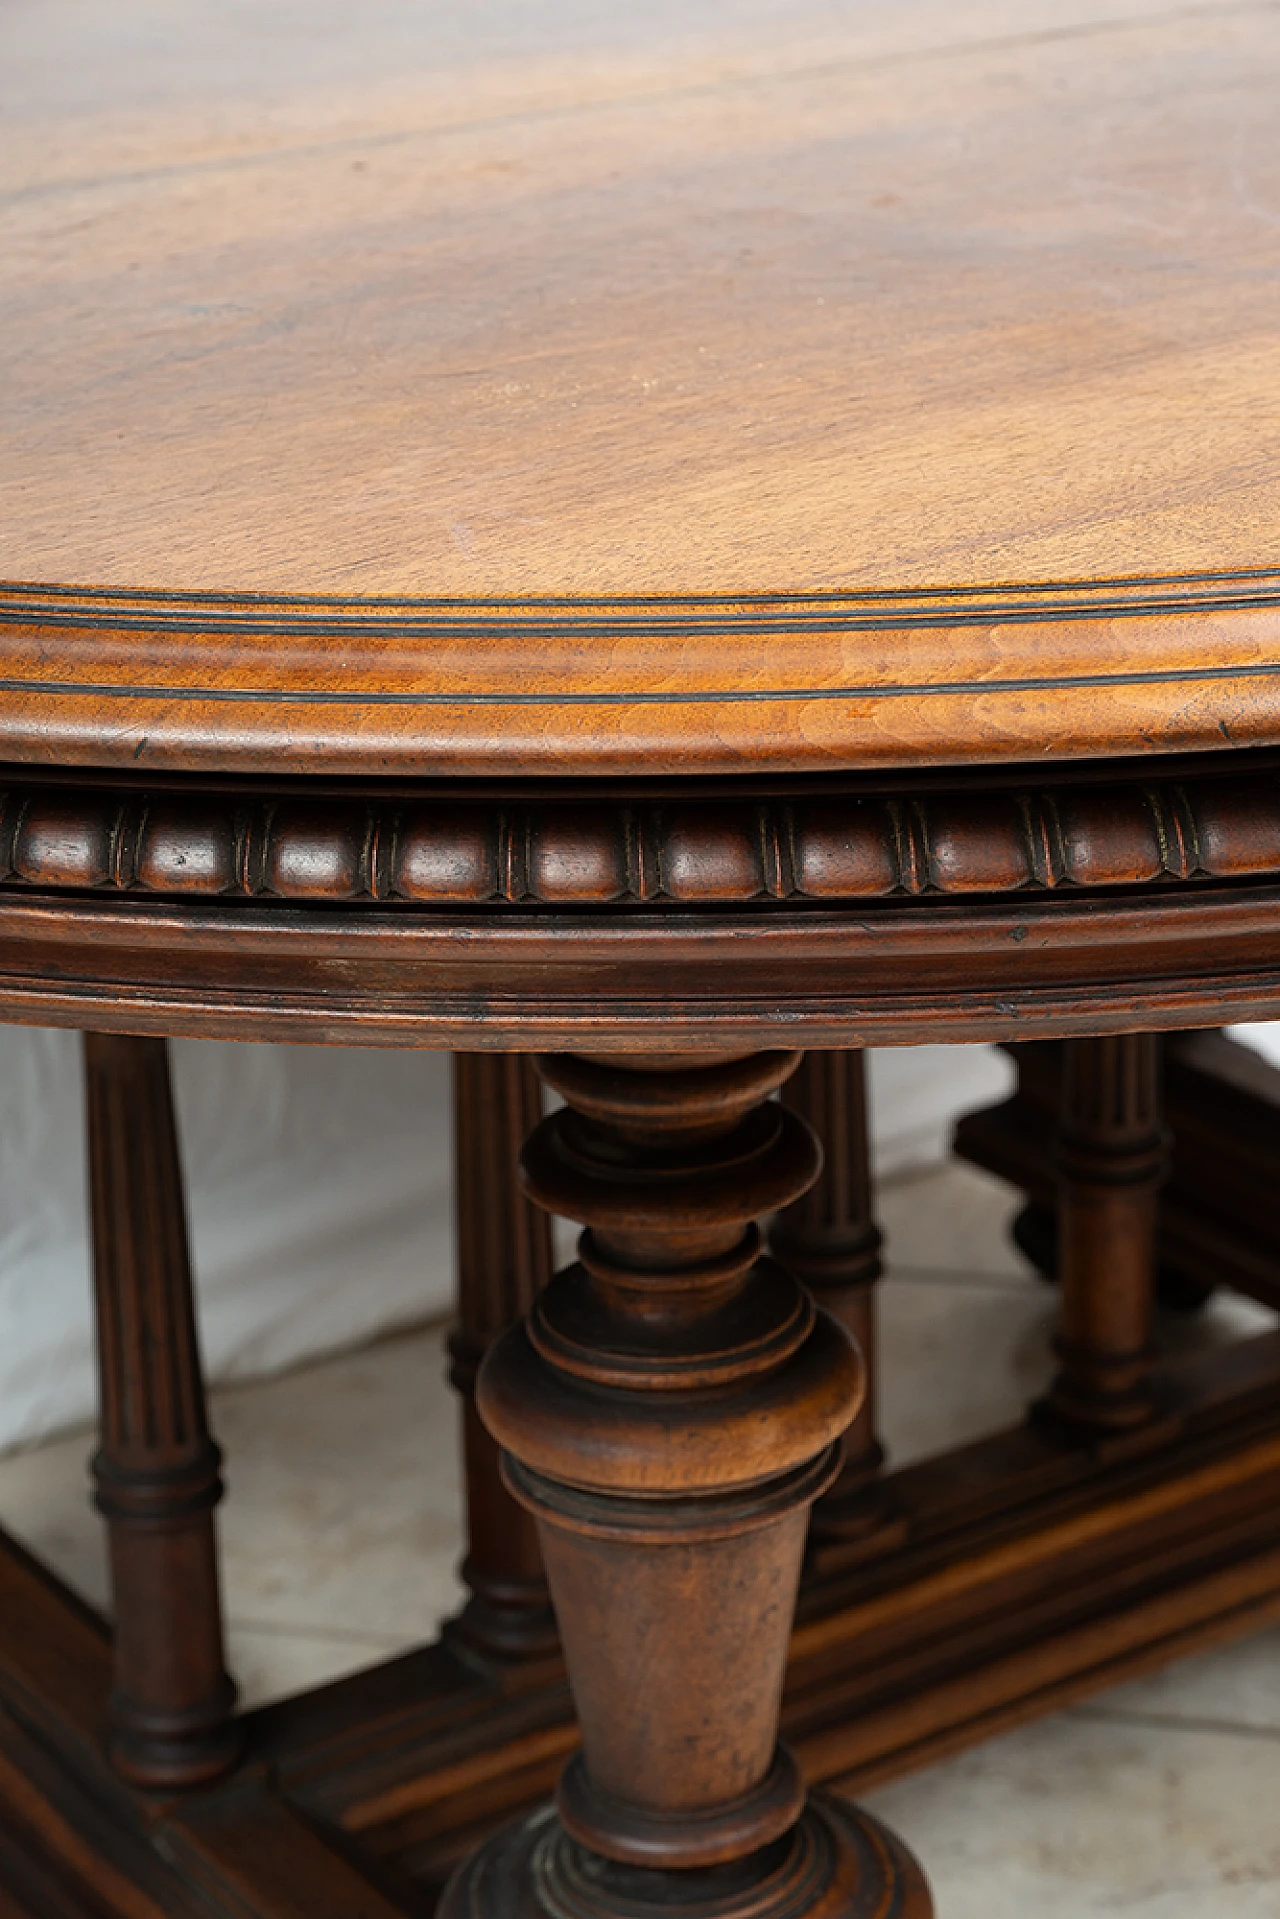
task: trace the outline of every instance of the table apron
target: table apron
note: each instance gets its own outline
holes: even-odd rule
[[[998,1040],[1046,1035],[1205,1025],[1268,1017],[1280,1006],[1280,883],[1246,888],[1176,886],[1100,895],[890,902],[825,911],[774,905],[720,912],[416,912],[367,904],[326,907],[16,893],[0,896],[0,1020],[130,1031],[334,1043],[515,1050],[580,1048],[600,1040],[641,1049],[675,1037],[694,1045],[760,1044],[774,1035],[808,1046]]]

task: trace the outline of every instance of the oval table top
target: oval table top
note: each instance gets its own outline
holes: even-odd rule
[[[697,0],[508,0],[481,8],[316,0],[161,10],[149,0],[44,0],[0,13],[0,434],[0,759],[257,772],[698,773],[1065,758],[1280,741],[1280,115],[1280,13],[1273,5],[1087,0]]]

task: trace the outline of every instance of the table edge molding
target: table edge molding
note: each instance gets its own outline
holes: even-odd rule
[[[1080,759],[1280,744],[1280,571],[1257,571],[1026,585],[719,598],[373,600],[0,585],[0,759],[17,762],[221,773],[433,773],[454,775],[793,772],[860,767],[1037,762],[1047,754]]]

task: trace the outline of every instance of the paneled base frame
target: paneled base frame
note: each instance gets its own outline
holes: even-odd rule
[[[891,1517],[879,1532],[814,1554],[794,1632],[782,1731],[811,1781],[857,1793],[1094,1691],[1280,1616],[1280,1334],[1268,1334],[1163,1370],[1164,1417],[1155,1430],[1074,1448],[1037,1426],[1020,1427],[885,1477]],[[476,1842],[544,1801],[576,1740],[563,1673],[553,1657],[501,1673],[446,1646],[430,1647],[245,1718],[246,1759],[225,1784],[164,1799],[130,1791],[103,1764],[111,1647],[104,1625],[9,1540],[0,1556],[0,1875],[7,1911],[33,1919],[315,1919],[427,1919],[446,1876]],[[853,1851],[881,1843],[872,1825],[839,1825]]]

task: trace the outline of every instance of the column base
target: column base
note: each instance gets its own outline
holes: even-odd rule
[[[467,1558],[460,1569],[462,1581],[471,1587],[471,1595],[461,1612],[441,1625],[440,1639],[463,1657],[477,1658],[486,1663],[530,1662],[555,1656],[561,1648],[556,1620],[548,1596],[545,1578],[538,1576],[522,1580],[513,1575],[502,1580],[486,1570],[479,1569]],[[514,1508],[513,1519],[519,1524],[530,1524],[520,1508]]]
[[[130,1702],[126,1721],[108,1737],[108,1753],[116,1774],[137,1790],[152,1792],[181,1792],[211,1785],[234,1769],[240,1759],[244,1742],[242,1725],[233,1717],[237,1694],[234,1684],[227,1676],[218,1692],[205,1706],[185,1716],[175,1712],[150,1713]]]
[[[933,1907],[922,1870],[903,1844],[867,1815],[827,1795],[813,1794],[797,1825],[777,1842],[731,1865],[677,1872],[621,1865],[590,1852],[570,1838],[550,1805],[501,1829],[452,1877],[437,1911],[437,1919],[932,1919]]]

